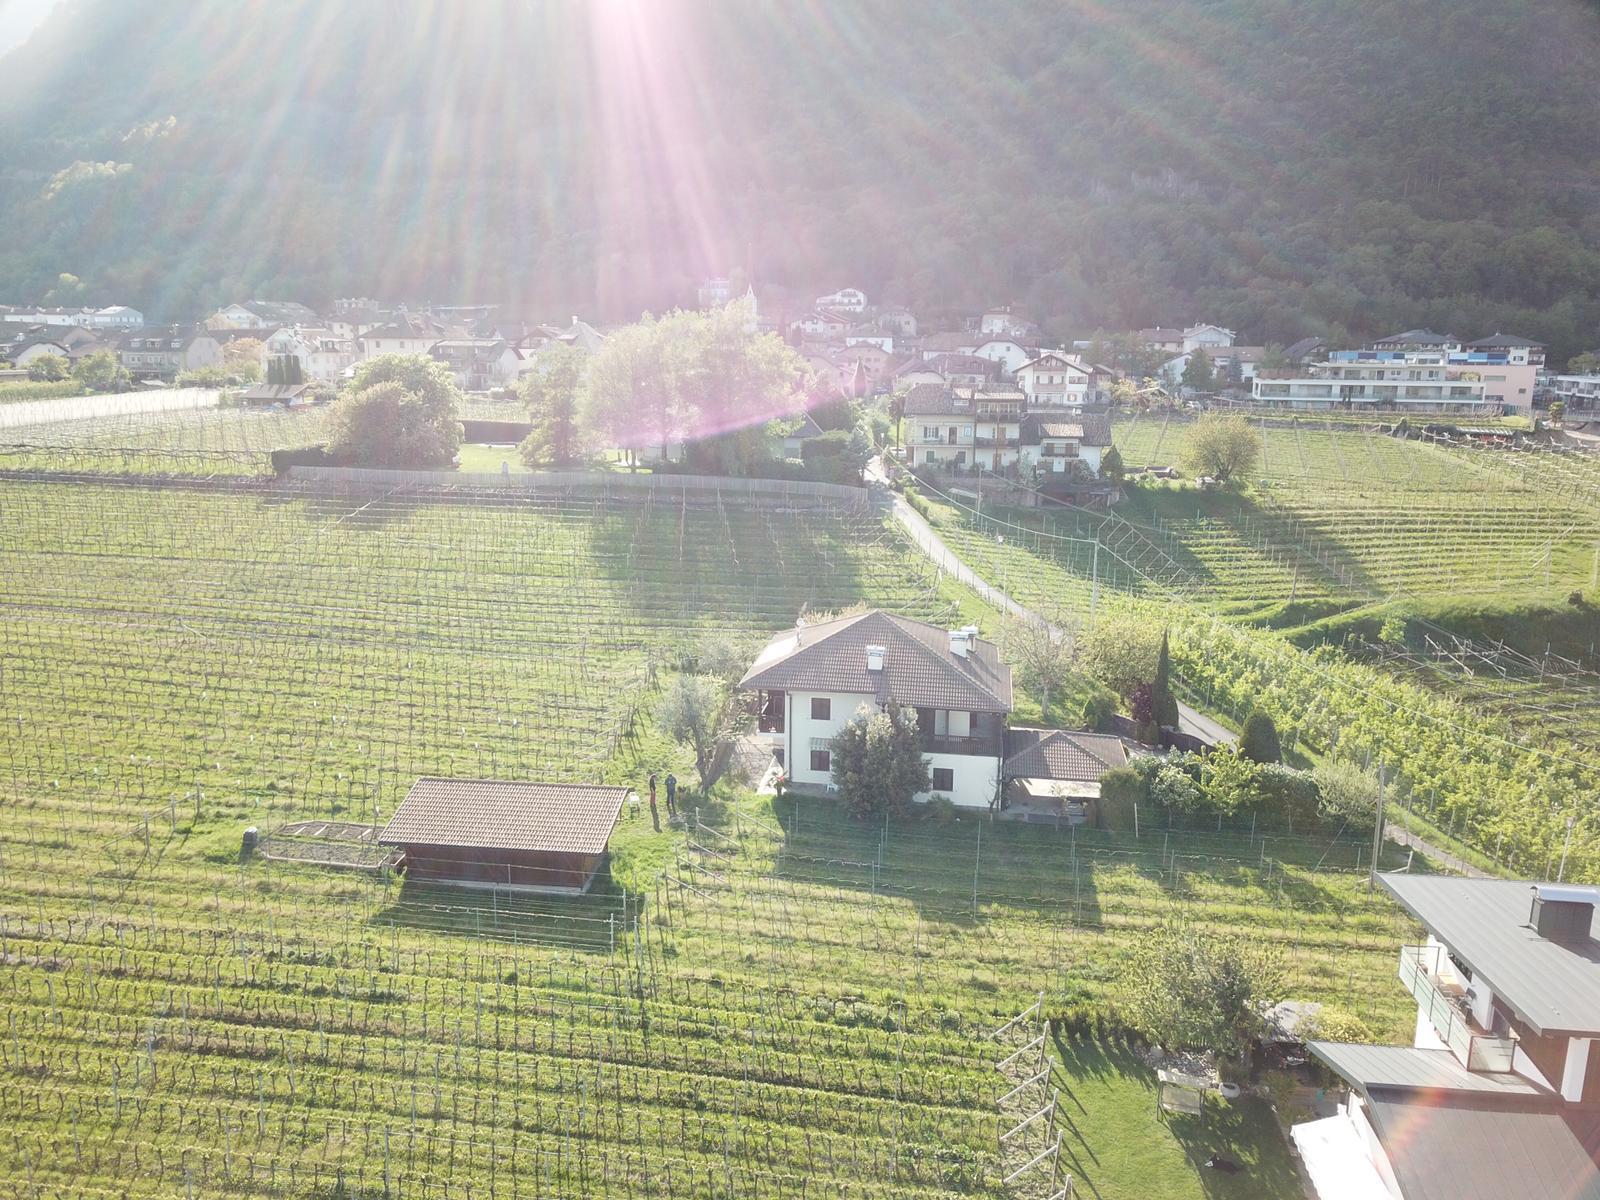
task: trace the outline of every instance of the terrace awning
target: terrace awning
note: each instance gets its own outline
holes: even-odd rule
[[[1393,1200],[1392,1194],[1384,1184],[1351,1120],[1342,1114],[1293,1126],[1291,1136],[1314,1187],[1318,1200]]]

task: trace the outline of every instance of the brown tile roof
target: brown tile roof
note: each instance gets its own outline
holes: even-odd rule
[[[742,690],[775,689],[872,695],[881,703],[891,700],[909,706],[998,713],[1010,711],[1013,698],[1011,669],[1001,662],[994,643],[978,638],[965,658],[949,650],[949,630],[876,610],[788,631],[773,637],[739,685]],[[885,647],[883,671],[868,672],[866,647]]]
[[[1050,412],[1048,406],[1042,406],[1024,419],[1020,438],[1025,445],[1036,445],[1044,438],[1075,438],[1083,445],[1104,447],[1112,445],[1111,426],[1109,413],[1102,411],[1061,412],[1059,407],[1055,413]]]
[[[625,787],[419,777],[381,835],[381,844],[475,847],[551,853],[598,854],[604,851],[629,789]]]
[[[907,394],[904,411],[907,416],[919,415],[954,415],[973,416],[973,410],[969,402],[957,409],[952,393],[942,384],[924,383],[913,386]]]
[[[1125,745],[1115,736],[1093,733],[1023,728],[1012,728],[1006,732],[1004,774],[1009,778],[1036,778],[1076,782],[1095,782],[1109,769],[1127,764]]]

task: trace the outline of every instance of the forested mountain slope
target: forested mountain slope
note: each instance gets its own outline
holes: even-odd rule
[[[0,63],[0,298],[39,299],[63,271],[83,282],[54,287],[57,300],[131,300],[162,316],[247,293],[323,301],[349,294],[518,303],[564,316],[570,307],[612,318],[690,298],[696,277],[748,264],[759,279],[806,290],[849,284],[938,313],[1007,300],[1028,304],[1052,332],[1210,318],[1267,341],[1327,330],[1360,336],[1425,323],[1474,336],[1501,328],[1547,339],[1557,360],[1600,339],[1600,12],[1579,0],[984,0],[883,0],[804,4],[739,0],[597,0],[592,4],[399,0],[68,0],[32,40]]]

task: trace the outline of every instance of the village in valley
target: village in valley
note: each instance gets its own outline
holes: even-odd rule
[[[497,307],[236,301],[191,324],[150,327],[132,306],[0,310],[6,770],[13,804],[4,839],[13,1157],[37,1180],[116,1179],[145,1193],[433,1196],[441,1172],[487,1195],[665,1195],[1415,1197],[1439,1194],[1586,1195],[1597,1187],[1588,1060],[1600,1007],[1590,948],[1600,836],[1588,812],[1600,743],[1593,636],[1600,497],[1592,354],[1554,371],[1533,339],[1409,330],[1360,345],[1245,346],[1221,324],[1049,336],[1011,306],[938,323],[849,287],[807,301],[713,278],[684,307],[630,324],[520,322]]]
[[[1600,1200],[1600,74],[1600,21],[1585,1],[833,0],[804,4],[654,0],[0,0],[0,1200]]]

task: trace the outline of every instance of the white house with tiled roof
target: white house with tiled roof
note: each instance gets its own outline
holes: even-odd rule
[[[931,790],[914,798],[923,802],[938,794],[963,807],[983,809],[996,805],[1001,793],[1006,718],[1013,705],[1012,677],[993,643],[977,636],[976,627],[952,630],[875,610],[786,631],[772,638],[740,683],[740,690],[754,694],[761,733],[769,737],[791,783],[820,790],[832,787],[831,741],[861,710],[878,711],[892,702],[915,713],[932,779]]]

